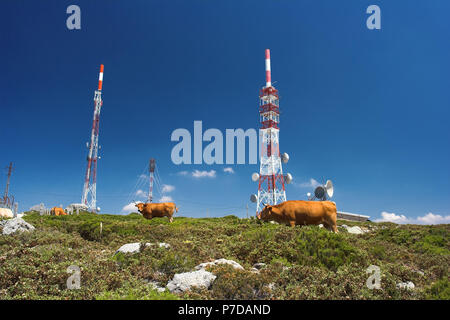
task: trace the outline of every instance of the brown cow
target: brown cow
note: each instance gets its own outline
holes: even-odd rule
[[[336,223],[337,217],[336,203],[329,201],[304,201],[290,200],[277,205],[266,205],[261,212],[257,215],[258,219],[261,219],[265,221],[275,221],[293,226],[298,225],[316,225],[323,224],[327,229],[337,233],[338,231]]]
[[[51,210],[51,215],[59,216],[66,215],[68,214],[63,210],[65,209],[58,207],[53,207]]]
[[[151,219],[154,217],[163,217],[165,216],[169,218],[169,222],[173,222],[173,217],[174,211],[178,212],[178,209],[174,203],[170,202],[163,203],[138,203],[135,205],[140,213],[147,219]]]

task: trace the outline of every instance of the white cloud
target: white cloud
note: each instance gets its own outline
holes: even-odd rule
[[[295,184],[298,185],[299,187],[306,188],[314,188],[320,185],[320,183],[316,180],[312,178],[308,181],[310,182],[299,183],[301,184]]]
[[[428,214],[422,217],[418,217],[417,219],[420,223],[425,224],[446,224],[450,223],[450,215],[448,215],[444,217],[440,215],[435,215],[432,213],[428,213]]]
[[[162,193],[167,193],[172,192],[175,188],[176,187],[172,185],[168,185],[164,184],[162,186]]]
[[[232,174],[234,173],[234,171],[232,167],[227,167],[223,169],[224,172]]]
[[[384,222],[403,223],[408,223],[409,221],[409,219],[404,215],[398,215],[394,213],[390,213],[383,211],[381,214],[382,218],[380,219],[375,220],[375,222]]]
[[[215,170],[205,171],[194,170],[192,173],[192,176],[195,178],[202,178],[206,177],[211,178],[215,178],[216,176],[216,172]]]
[[[404,215],[398,215],[394,213],[382,212],[381,215],[382,216],[380,219],[376,219],[375,222],[391,222],[399,224],[423,224],[427,225],[436,224],[445,224],[450,223],[450,215],[444,216],[438,215],[432,214],[434,213],[429,213],[424,216],[420,216],[416,218],[409,218]]]
[[[142,174],[138,177],[141,179],[149,179],[149,175],[143,174]]]
[[[173,202],[173,201],[172,197],[168,196],[162,196],[159,200],[159,202]]]
[[[132,202],[128,204],[122,208],[122,212],[125,213],[137,212],[137,207],[136,209],[135,204],[140,203],[138,202]]]
[[[189,174],[189,172],[187,171],[181,171],[176,174],[180,175],[185,176]]]
[[[138,190],[137,190],[135,195],[139,197],[147,197],[147,193],[140,189]]]
[[[31,206],[29,210],[32,211],[39,211],[40,209],[40,204],[35,204],[37,205],[33,205],[32,208]],[[44,207],[45,209],[45,206]]]

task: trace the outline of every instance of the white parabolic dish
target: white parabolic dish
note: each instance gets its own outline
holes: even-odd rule
[[[334,193],[334,189],[333,184],[331,180],[327,180],[326,185],[325,183],[325,187],[328,197],[330,198],[332,197]]]

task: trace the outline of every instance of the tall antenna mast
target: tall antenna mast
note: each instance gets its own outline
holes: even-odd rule
[[[95,91],[94,98],[94,112],[90,143],[86,144],[89,149],[87,159],[87,166],[81,202],[87,206],[90,211],[97,212],[96,197],[96,185],[97,169],[98,151],[99,121],[102,104],[101,92],[102,88],[104,65],[100,64],[100,69],[98,86],[98,90]]]
[[[280,111],[279,110],[279,97],[278,90],[272,86],[271,77],[271,70],[270,49],[265,49],[265,65],[266,85],[260,90],[259,99],[259,105],[260,121],[261,125],[260,130],[260,172],[252,174],[252,179],[258,182],[258,195],[251,195],[251,200],[257,203],[256,209],[257,213],[263,208],[265,204],[275,205],[280,203],[286,201],[285,183],[290,183],[292,179],[291,174],[283,175],[282,166],[282,160],[285,164],[290,157],[286,154],[280,155],[279,142],[279,127],[278,127]]]
[[[155,166],[155,159],[151,158],[149,164],[149,189],[148,198],[147,202],[151,203],[153,199],[153,185]]]
[[[7,183],[6,184],[4,196],[0,198],[0,207],[5,207],[11,209],[13,209],[14,203],[14,197],[9,195],[9,188],[11,175],[13,170],[12,163],[11,161],[8,167]]]
[[[11,161],[8,167],[8,171],[7,180],[5,191],[4,198],[6,203],[6,199],[8,199],[8,194],[9,190],[10,180],[12,172],[12,163]]]

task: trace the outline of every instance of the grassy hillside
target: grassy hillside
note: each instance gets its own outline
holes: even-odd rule
[[[138,213],[125,216],[84,214],[63,217],[41,216],[34,212],[24,218],[37,228],[34,232],[5,236],[0,235],[0,299],[247,299],[450,299],[449,275],[450,255],[450,225],[427,226],[342,222],[338,224],[358,225],[371,231],[361,235],[349,234],[342,227],[337,235],[316,226],[290,228],[286,226],[259,222],[254,219],[239,219],[233,216],[206,219],[178,218],[171,224],[165,219],[144,220]],[[246,271],[236,270],[226,265],[211,269],[217,276],[210,289],[196,289],[182,295],[175,295],[168,292],[158,293],[147,283],[154,280],[164,287],[175,273],[192,271],[196,265],[219,258],[227,258],[240,263]],[[148,247],[138,254],[113,254],[121,245],[132,242],[165,242],[171,245],[170,249]],[[81,290],[66,290],[67,268],[72,264],[81,268]],[[381,268],[381,290],[369,290],[366,285],[368,265],[375,265]],[[412,291],[398,289],[395,284],[411,280],[417,287]],[[257,273],[251,271],[253,263],[267,263],[266,268]],[[103,225],[103,231],[100,235],[100,221]]]

